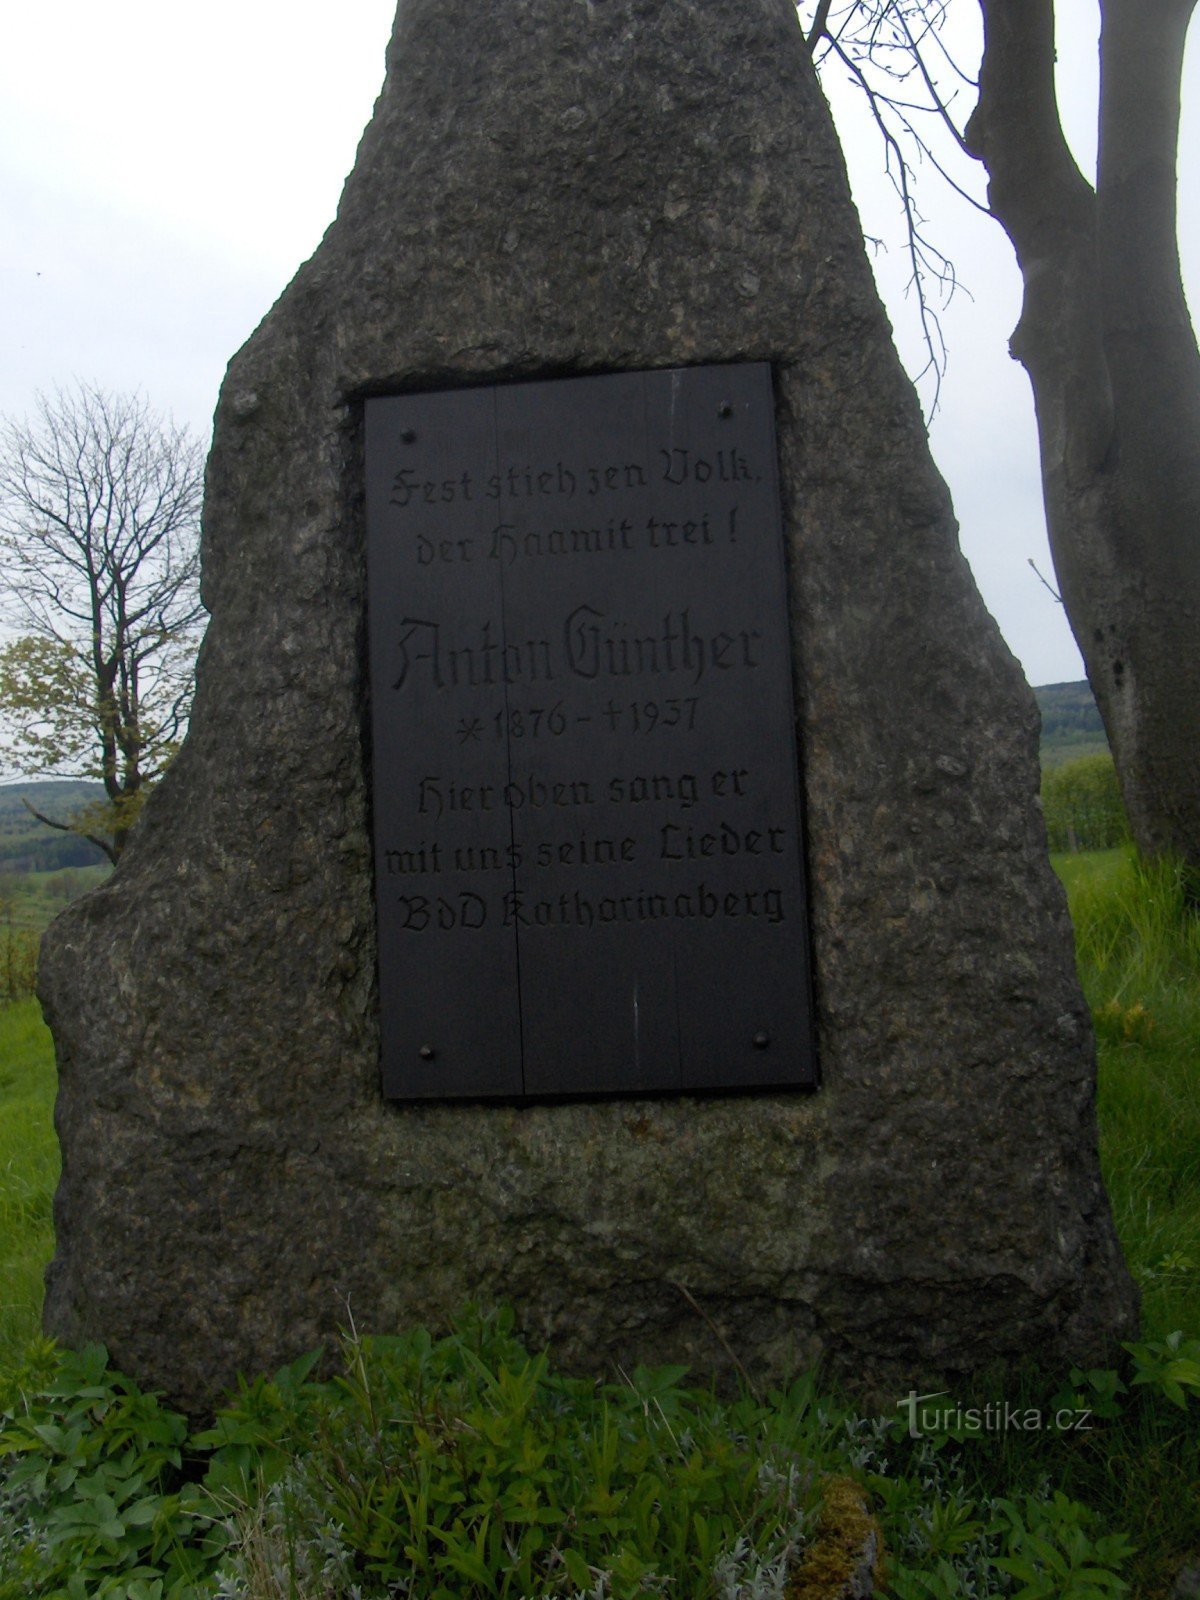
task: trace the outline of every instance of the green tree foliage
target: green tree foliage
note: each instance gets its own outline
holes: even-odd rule
[[[5,594],[0,616],[19,635],[0,647],[0,756],[26,774],[98,778],[105,788],[102,803],[73,823],[115,860],[148,787],[179,747],[190,707],[194,660],[203,613],[199,596],[198,527],[202,490],[202,452],[189,435],[154,413],[140,395],[112,395],[82,384],[41,399],[33,420],[8,421],[0,434],[0,558]]]
[[[1116,847],[1128,841],[1129,829],[1116,770],[1111,754],[1097,754],[1078,758],[1043,773],[1041,788],[1042,801],[1051,850],[1102,850]]]
[[[13,920],[11,900],[0,894],[0,1005],[28,998],[34,993],[39,937],[33,931],[19,926]]]

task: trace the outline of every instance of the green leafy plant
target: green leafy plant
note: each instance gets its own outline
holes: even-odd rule
[[[820,1492],[804,1459],[830,1429],[810,1415],[811,1391],[802,1386],[766,1405],[747,1398],[722,1407],[712,1396],[682,1387],[684,1368],[638,1369],[625,1384],[598,1384],[555,1375],[543,1356],[530,1356],[513,1336],[511,1315],[467,1312],[448,1337],[435,1341],[423,1329],[400,1337],[346,1341],[343,1373],[313,1403],[311,1444],[277,1480],[267,1525],[259,1532],[291,1571],[313,1571],[316,1556],[359,1575],[363,1593],[411,1592],[427,1600],[597,1594],[630,1600],[671,1590],[697,1597],[722,1595],[717,1570],[736,1550],[741,1571],[783,1569],[800,1542]],[[226,1471],[234,1432],[243,1433],[242,1398],[224,1417],[222,1437],[201,1436],[216,1447],[210,1485]],[[239,1457],[236,1470],[249,1475],[251,1459]],[[229,1567],[234,1583],[239,1579],[237,1554]]]
[[[1122,1532],[1095,1533],[1096,1514],[1058,1491],[1049,1499],[1030,1494],[1019,1503],[1003,1498],[972,1497],[961,1482],[943,1498],[926,1482],[926,1494],[897,1515],[901,1501],[913,1495],[913,1480],[900,1479],[881,1495],[889,1509],[884,1521],[896,1549],[884,1594],[887,1600],[960,1600],[964,1597],[1012,1596],[1012,1600],[1111,1600],[1130,1591],[1121,1571],[1134,1549]]]
[[[1021,1506],[1007,1500],[997,1501],[997,1528],[1003,1533],[1008,1553],[995,1557],[995,1566],[1018,1581],[1012,1600],[1107,1600],[1129,1593],[1129,1586],[1117,1570],[1133,1552],[1133,1547],[1123,1533],[1094,1534],[1095,1514],[1057,1491],[1048,1503],[1030,1495]]]
[[[4,1415],[0,1436],[6,1523],[19,1529],[0,1556],[0,1598],[40,1596],[68,1600],[196,1600],[218,1549],[206,1537],[216,1531],[212,1502],[198,1485],[184,1480],[182,1469],[187,1420],[108,1367],[104,1347],[92,1346],[77,1354],[61,1352],[56,1369],[33,1395],[22,1394]]]
[[[1120,1396],[1127,1394],[1128,1389],[1115,1369],[1084,1369],[1071,1367],[1068,1384],[1058,1391],[1050,1402],[1051,1409],[1057,1417],[1067,1413],[1077,1415],[1087,1414],[1090,1419],[1110,1420],[1122,1414]]]
[[[313,1410],[325,1390],[309,1376],[323,1353],[316,1349],[281,1369],[273,1377],[239,1378],[236,1392],[219,1411],[212,1427],[195,1434],[189,1442],[193,1452],[211,1454],[203,1485],[217,1499],[235,1507],[252,1502],[282,1477],[294,1453],[310,1443],[314,1423]]]
[[[0,1600],[288,1600],[358,1596],[362,1600],[642,1600],[685,1593],[692,1600],[781,1600],[817,1526],[824,1480],[851,1471],[875,1498],[888,1552],[887,1600],[1051,1600],[1111,1600],[1125,1593],[1130,1544],[1120,1532],[1096,1533],[1098,1517],[1066,1493],[999,1494],[988,1483],[986,1434],[911,1438],[895,1419],[854,1417],[805,1379],[760,1399],[747,1394],[726,1403],[686,1385],[683,1367],[639,1368],[617,1384],[565,1377],[518,1342],[510,1313],[468,1310],[442,1339],[419,1328],[399,1337],[345,1339],[339,1376],[318,1383],[315,1352],[270,1377],[241,1382],[210,1427],[189,1437],[185,1419],[108,1367],[102,1348],[63,1354],[42,1340],[8,1381],[0,1449]],[[1110,1369],[1073,1369],[1059,1399],[1124,1425],[1126,1412],[1193,1389],[1198,1342],[1173,1339],[1133,1348],[1136,1394]]]
[[[1153,1340],[1142,1343],[1128,1343],[1123,1347],[1132,1355],[1135,1365],[1134,1385],[1150,1385],[1180,1409],[1186,1409],[1189,1395],[1200,1396],[1200,1339],[1185,1339],[1181,1331],[1174,1331],[1163,1340]]]

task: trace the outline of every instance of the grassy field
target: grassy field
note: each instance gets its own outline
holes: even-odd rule
[[[43,1271],[53,1248],[51,1206],[59,1169],[59,1155],[52,1124],[55,1078],[50,1040],[36,1001],[30,1000],[0,1010],[0,1229],[0,1366],[13,1360],[40,1329]]]
[[[112,870],[107,864],[84,867],[70,867],[44,872],[0,872],[0,925],[40,933],[68,903],[104,880]]]
[[[1200,1335],[1200,918],[1186,914],[1178,878],[1169,868],[1139,868],[1128,851],[1055,858],[1071,903],[1080,975],[1093,1016],[1099,1047],[1098,1103],[1103,1171],[1126,1256],[1143,1293],[1143,1329],[1154,1337],[1180,1327]]]
[[[1105,1600],[1127,1592],[1139,1600],[1166,1600],[1185,1561],[1200,1565],[1200,1345],[1186,1346],[1200,1336],[1200,920],[1186,912],[1177,879],[1168,869],[1139,867],[1127,852],[1056,858],[1072,906],[1081,979],[1095,1020],[1099,1050],[1098,1102],[1102,1161],[1121,1241],[1142,1293],[1143,1346],[1119,1372],[1006,1374],[1003,1398],[1047,1410],[1065,1402],[1092,1407],[1096,1425],[1086,1434],[1007,1432],[913,1442],[871,1419],[838,1421],[839,1439],[820,1445],[845,1462],[873,1496],[894,1561],[886,1592],[894,1600],[940,1600],[1019,1593],[1051,1600]],[[17,1366],[38,1325],[41,1268],[52,1248],[50,1202],[58,1164],[50,1115],[54,1076],[49,1041],[33,1001],[0,1009],[0,1255],[5,1289],[0,1312],[0,1380]],[[996,1560],[1035,1563],[1043,1586],[1024,1589],[997,1574]],[[236,1592],[260,1600],[311,1593],[257,1580]],[[287,1470],[306,1483],[326,1470],[321,1457],[300,1453]],[[36,1591],[4,1585],[4,1531],[0,1525],[0,1600]],[[977,1395],[955,1394],[958,1405],[983,1404],[997,1393],[986,1384]],[[261,1506],[237,1562],[264,1535]],[[1124,1569],[1128,1589],[1086,1575]],[[509,1594],[482,1584],[451,1590],[456,1595]],[[1120,1530],[1131,1534],[1137,1552],[1126,1558],[1118,1548]],[[831,1397],[819,1403],[816,1416],[844,1416]],[[1181,1353],[1164,1342],[1177,1329],[1186,1337]],[[306,1554],[301,1531],[287,1558]],[[342,1595],[351,1590],[319,1587],[312,1595]],[[263,1427],[256,1412],[237,1426]],[[665,1388],[654,1404],[676,1405]],[[1000,1536],[996,1527],[1015,1518],[1013,1529]],[[1172,1398],[1173,1372],[1183,1383]],[[323,1548],[317,1527],[311,1549]]]
[[[105,864],[92,867],[71,867],[43,872],[22,872],[0,871],[0,1006],[25,999],[32,994],[40,935],[56,915],[72,900],[101,882],[112,869]]]

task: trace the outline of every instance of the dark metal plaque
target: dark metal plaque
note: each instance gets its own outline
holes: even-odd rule
[[[376,872],[385,1095],[396,1098],[510,1097],[812,1085],[816,1080],[786,596],[769,367],[750,364],[613,375],[369,400],[365,411]]]

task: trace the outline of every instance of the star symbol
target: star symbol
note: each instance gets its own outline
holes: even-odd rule
[[[470,718],[462,717],[457,732],[459,741],[462,745],[471,740],[477,740],[481,738],[482,732],[482,723],[479,717]]]

